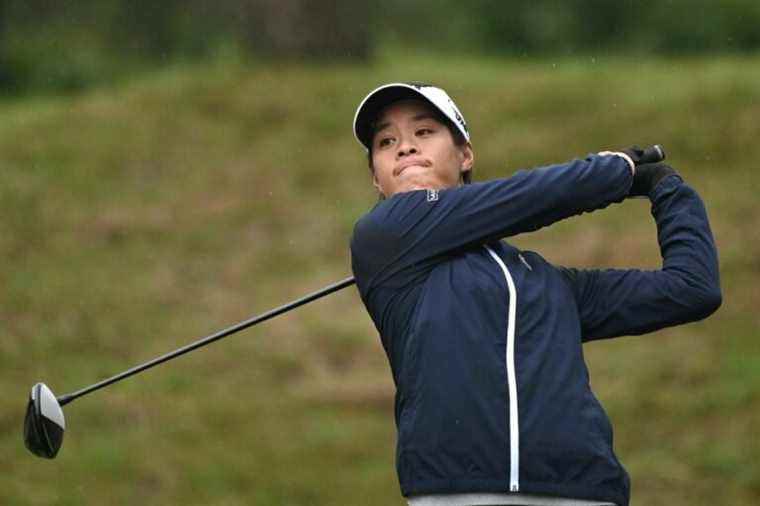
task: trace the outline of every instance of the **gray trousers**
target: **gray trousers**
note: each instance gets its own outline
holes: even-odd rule
[[[507,494],[477,493],[473,494],[440,494],[408,497],[408,506],[617,506],[613,503],[599,501],[527,494],[511,493]]]

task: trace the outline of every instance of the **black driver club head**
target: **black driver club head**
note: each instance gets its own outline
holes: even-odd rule
[[[32,387],[24,422],[24,441],[27,448],[34,454],[40,457],[51,459],[55,458],[62,444],[65,427],[65,421],[62,409],[56,397],[50,389],[43,383],[37,383]]]

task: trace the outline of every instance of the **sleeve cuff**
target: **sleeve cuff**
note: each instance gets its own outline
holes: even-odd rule
[[[629,165],[632,174],[635,174],[635,164],[631,157],[623,152],[603,151],[596,154],[603,156],[613,155],[621,157],[626,160]]]
[[[649,199],[653,202],[659,198],[662,194],[672,190],[680,184],[684,182],[683,178],[678,173],[671,173],[662,178],[649,192]]]

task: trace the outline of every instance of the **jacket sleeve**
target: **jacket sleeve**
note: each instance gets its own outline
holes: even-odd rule
[[[413,277],[428,270],[446,255],[455,253],[458,249],[521,233],[535,230],[570,216],[602,208],[625,197],[633,180],[630,167],[624,157],[614,155],[592,155],[582,160],[517,173],[512,177],[437,191],[415,191],[398,194],[379,204],[356,224],[351,242],[352,264],[359,288],[364,293],[376,282],[385,281],[402,271]],[[404,284],[405,279],[395,281]]]
[[[659,245],[663,259],[662,269],[653,271],[629,270],[584,270],[561,268],[574,292],[580,316],[584,341],[628,335],[639,335],[663,328],[706,318],[720,307],[721,297],[717,251],[704,206],[697,193],[675,174],[664,179],[652,193],[652,212],[657,224]]]

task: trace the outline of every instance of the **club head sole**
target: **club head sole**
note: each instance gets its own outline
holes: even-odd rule
[[[32,388],[27,407],[24,424],[24,438],[25,446],[34,454],[43,458],[52,459],[56,457],[62,444],[65,427],[65,419],[61,407],[52,391],[43,383],[37,383]]]

